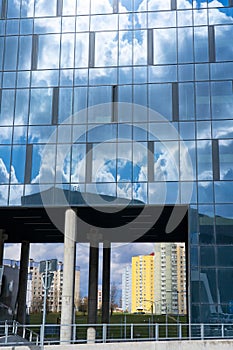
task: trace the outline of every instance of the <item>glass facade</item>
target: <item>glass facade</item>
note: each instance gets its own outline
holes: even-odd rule
[[[139,200],[147,204],[183,204],[188,202],[190,209],[189,241],[190,245],[191,310],[192,322],[211,321],[212,314],[232,313],[233,289],[229,287],[233,284],[233,63],[233,0],[71,0],[0,0],[0,207],[21,206],[22,198],[39,192],[41,179],[47,179],[44,186],[63,188],[67,190],[110,195],[116,197]],[[190,156],[192,172],[185,162],[186,154],[181,142]],[[145,106],[147,113],[136,113],[134,105]],[[187,190],[192,185],[191,200],[186,198]],[[164,118],[159,120],[154,117],[154,111]],[[127,103],[127,114],[120,103]],[[47,143],[47,154],[42,153]],[[105,108],[94,108],[100,104]],[[58,204],[54,195],[54,205]]]

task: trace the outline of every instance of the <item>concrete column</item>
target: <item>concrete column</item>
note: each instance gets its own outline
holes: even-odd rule
[[[110,320],[110,271],[111,251],[111,246],[110,242],[104,242],[103,247],[103,260],[102,281],[102,323],[106,323],[108,324]]]
[[[23,241],[21,244],[21,251],[20,264],[19,283],[17,299],[17,314],[16,318],[19,323],[23,325],[26,324],[26,303],[27,291],[28,273],[29,255],[30,247],[30,243],[27,241]]]
[[[72,334],[72,325],[74,321],[74,298],[75,276],[76,252],[76,243],[77,223],[77,219],[75,211],[71,209],[67,209],[65,215],[65,225],[64,248],[64,254],[63,277],[62,305],[61,312],[61,325],[69,325],[67,326],[61,326],[60,341],[67,344],[71,342]]]
[[[95,242],[91,242],[90,245],[89,267],[89,277],[88,298],[88,324],[96,324],[97,322],[97,308],[98,286],[98,272],[99,250],[99,243]],[[95,339],[96,331],[94,327],[89,327],[87,331],[87,341],[90,343],[94,343]]]

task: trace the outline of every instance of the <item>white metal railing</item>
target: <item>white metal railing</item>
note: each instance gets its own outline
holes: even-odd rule
[[[130,324],[126,323],[116,324],[78,324],[68,325],[46,324],[44,334],[42,339],[41,325],[21,325],[16,322],[11,323],[5,322],[5,324],[0,326],[0,346],[10,345],[33,344],[37,345],[46,344],[60,344],[60,335],[61,327],[71,329],[72,338],[66,341],[69,343],[88,343],[87,332],[88,328],[95,328],[95,342],[105,343],[110,342],[122,342],[143,341],[177,340],[195,340],[233,338],[233,324],[202,324],[166,323],[160,324],[156,323],[152,324]]]
[[[24,344],[28,343],[32,344],[39,345],[39,341],[40,341],[38,333],[35,332],[30,326],[24,325],[20,325],[18,322],[14,321],[13,322],[5,321],[4,325],[0,323],[0,347],[3,346],[7,345]],[[40,329],[40,326],[37,326],[38,329]]]

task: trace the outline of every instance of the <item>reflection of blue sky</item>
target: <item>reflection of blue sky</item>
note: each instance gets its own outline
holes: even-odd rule
[[[92,30],[109,29],[104,33],[96,32],[96,59],[95,66],[100,65],[100,69],[94,68],[90,73],[90,84],[117,84],[117,71],[104,66],[111,64],[117,65],[118,49],[118,40],[120,49],[120,65],[126,65],[136,63],[146,64],[147,46],[147,36],[144,30],[136,30],[132,36],[130,32],[123,31],[118,35],[116,30],[117,26],[116,15],[111,16],[112,10],[112,2],[106,1],[92,1],[91,6],[92,14],[97,14],[91,18],[90,25],[99,25]],[[201,90],[200,83],[195,91],[194,85],[187,83],[180,85],[180,116],[186,118],[187,112],[193,119],[195,109],[193,97],[195,93],[198,97],[198,116],[209,118],[209,111],[211,107],[215,118],[223,118],[231,116],[232,107],[230,83],[217,82],[212,84],[210,91],[206,92],[205,85]],[[43,19],[39,16],[56,16],[56,8],[57,2],[53,0],[49,2],[42,0],[36,2],[35,11],[35,32],[47,35],[39,35],[39,51],[38,68],[55,68],[59,66],[58,60],[53,57],[59,57],[58,53],[60,49],[59,43],[61,23],[61,18]],[[50,124],[52,115],[52,89],[38,89],[38,87],[57,86],[59,77],[58,70],[32,72],[32,85],[37,88],[31,91],[29,124]],[[74,60],[77,67],[88,67],[88,33],[78,33],[76,39],[77,48],[74,55],[74,34],[62,34],[61,66],[70,70],[63,69],[60,82],[68,86],[72,85]],[[105,176],[111,175],[114,180],[118,177],[127,181],[145,181],[147,175],[146,164],[147,160],[144,154],[143,160],[133,159],[134,166],[127,161],[123,167],[120,160],[116,171],[115,166],[105,166]],[[132,9],[137,10],[146,10],[147,5],[145,0],[123,0],[119,3],[121,28],[137,27],[146,28],[146,17],[141,13],[131,14]],[[166,103],[164,96],[171,98],[172,83],[151,85],[149,89],[149,105],[160,112],[171,120],[171,103]],[[15,121],[16,125],[26,124],[28,115],[29,90],[23,89],[17,91],[16,98]],[[172,47],[166,43],[171,37],[167,34],[176,29],[172,28],[168,30],[160,29],[156,44],[155,59],[161,58],[161,63],[165,63],[171,59],[167,47]],[[208,60],[207,39],[207,30],[203,26],[202,30],[196,30],[194,34],[195,42],[195,61],[199,62]],[[210,19],[220,24],[232,21],[232,13],[230,8],[222,9],[229,3],[215,0],[209,3],[209,7],[220,6],[220,9],[212,8],[210,12]],[[1,123],[6,125],[11,123],[13,116],[14,93],[10,90],[2,90]],[[19,46],[18,69],[30,69],[31,45],[31,36],[24,35],[20,39]],[[179,60],[192,63],[191,50],[187,50],[187,44],[194,33],[189,29],[179,29],[178,41],[179,49]],[[64,88],[60,90],[60,108],[59,121],[63,120],[72,113],[72,89]],[[15,69],[17,60],[16,51],[17,38],[12,36],[7,38],[6,46],[5,69]],[[225,36],[229,36],[228,28],[220,25],[216,30],[216,47],[223,60],[231,58],[232,53],[230,45],[221,51]],[[28,141],[34,143],[45,142],[54,127],[37,127],[29,126]],[[170,0],[161,1],[149,0],[148,7],[149,11],[159,9],[168,10],[160,14],[160,26],[167,26],[167,16],[174,13],[170,9]],[[89,102],[92,106],[100,101],[107,102],[111,100],[111,88],[93,87],[93,95],[90,91]],[[232,136],[232,121],[216,122],[212,123],[215,137],[228,138]],[[160,169],[166,179],[178,177],[167,166],[172,160],[163,152],[156,152],[155,157],[155,164],[160,158]],[[136,85],[132,90],[130,100],[143,105],[147,104],[147,91],[144,85]],[[120,75],[124,82],[131,82],[133,74],[140,84],[144,82],[143,77],[147,75],[145,70],[132,72],[131,68],[125,68]],[[166,80],[166,68],[169,73],[167,79],[173,80],[170,68],[155,66],[150,69],[155,72],[156,81]],[[223,70],[226,78],[226,71],[233,71],[231,66],[213,64],[211,68],[212,74],[220,74],[216,78],[221,80]],[[208,164],[198,163],[198,172],[200,180],[208,180],[212,177],[208,172]],[[87,91],[83,92],[83,97],[80,101],[81,89],[74,94],[78,101],[78,107],[74,102],[75,108],[87,107]],[[19,14],[19,7],[14,1],[8,1],[8,17],[12,18]],[[29,34],[32,27],[32,20],[24,18],[20,28],[21,34]],[[22,16],[32,16],[33,2],[24,1],[22,5]],[[19,72],[18,87],[29,87],[29,76],[24,72]],[[14,132],[14,141],[18,143],[24,143],[27,130],[23,129]],[[64,16],[62,25],[65,32],[69,29],[74,33],[75,23]],[[199,127],[197,131],[200,138],[210,138],[210,128],[202,124],[204,128]],[[88,141],[101,143],[103,134],[98,132],[89,133]],[[89,23],[88,17],[82,17],[77,22],[79,30],[87,30]],[[87,70],[78,69],[77,74],[78,82],[83,81],[87,82]],[[195,11],[195,23],[208,23],[202,22],[207,13],[201,11]],[[190,128],[187,134],[185,125],[181,132],[185,139],[192,139],[195,132],[194,128]],[[64,14],[72,14],[74,1],[66,1],[64,5]],[[78,2],[78,12],[83,14],[88,13],[89,4]],[[185,27],[189,24],[191,16],[187,15],[177,18]],[[8,23],[7,32],[13,34],[17,24],[15,20]],[[178,7],[185,9],[190,8],[190,1],[183,0],[178,2]],[[207,3],[203,1],[193,1],[193,8],[204,8]],[[222,179],[231,179],[231,169],[225,169],[222,173]],[[191,155],[195,169],[195,145],[189,143]],[[3,80],[4,84],[9,84],[9,78],[14,76],[14,72],[8,72]],[[147,138],[137,131],[134,134],[134,139],[142,141]],[[126,98],[132,87],[122,88],[122,99]],[[113,125],[106,134],[116,137],[116,129]],[[187,78],[187,69],[183,72],[180,66],[179,79]],[[35,165],[32,176],[33,180],[40,173],[39,168]],[[33,165],[41,158],[35,147]],[[156,29],[155,13],[151,12],[149,17]],[[2,136],[2,142],[7,143],[11,138],[9,133],[9,138]],[[95,121],[95,116],[89,115],[89,121]],[[205,146],[199,143],[200,154]],[[170,25],[175,25],[175,18],[169,21]],[[190,72],[194,72],[194,66],[190,66]],[[181,165],[181,177],[185,171]],[[15,158],[13,167],[18,165]],[[19,170],[15,169],[15,174],[20,174]],[[18,180],[22,181],[22,176],[18,175]],[[14,84],[14,79],[10,79],[10,83]],[[211,149],[207,154],[211,156]],[[175,162],[179,161],[175,155]],[[208,114],[206,110],[208,101]],[[205,52],[205,57],[200,53]],[[186,109],[191,105],[192,109]],[[154,81],[151,73],[150,78]]]
[[[0,146],[0,159],[1,163],[0,170],[0,183],[5,183],[9,181],[10,163],[10,158],[11,150],[9,146]]]

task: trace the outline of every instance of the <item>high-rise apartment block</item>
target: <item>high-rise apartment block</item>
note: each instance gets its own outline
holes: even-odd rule
[[[158,314],[174,313],[175,314],[186,314],[186,274],[185,251],[185,245],[182,243],[155,243],[155,249],[154,264],[155,268],[154,273],[155,293],[154,297],[155,307],[155,312]]]
[[[39,270],[39,263],[30,260],[29,268],[28,289],[28,299],[27,306],[30,312],[40,312],[42,309],[43,297],[44,293],[42,279],[42,275]],[[61,310],[62,299],[63,279],[63,262],[58,262],[57,266],[57,270],[53,272],[54,276],[53,277],[52,283],[47,295],[47,310],[50,312],[60,312]],[[76,309],[78,309],[80,296],[80,268],[76,266],[75,275],[75,293],[74,304]]]
[[[153,303],[151,307],[151,303],[154,299],[154,258],[153,254],[151,255],[144,255],[132,257],[132,312],[138,312],[142,311],[151,312],[151,308],[153,305]]]
[[[144,255],[132,257],[132,269],[129,264],[125,268],[122,275],[122,307],[124,311],[141,312],[160,314],[165,314],[169,313],[176,314],[186,314],[187,310],[186,303],[186,267],[185,244],[181,243],[155,243],[155,252],[149,255]]]
[[[131,312],[131,302],[132,284],[132,269],[130,264],[128,264],[124,269],[122,275],[122,309],[127,312]]]

